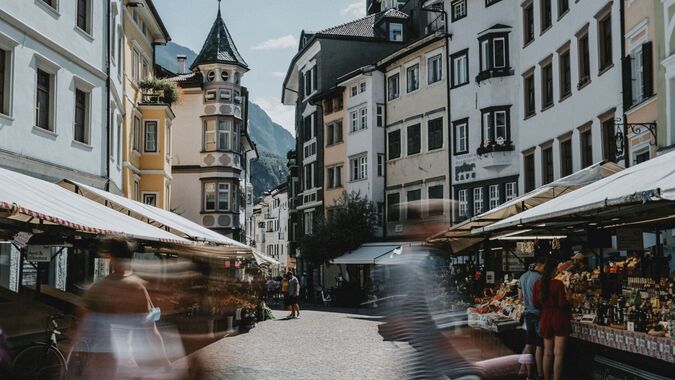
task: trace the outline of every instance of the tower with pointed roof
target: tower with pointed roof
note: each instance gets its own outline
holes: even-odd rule
[[[187,73],[180,73],[172,79],[180,86],[182,103],[175,107],[174,150],[172,165],[174,176],[174,188],[172,196],[172,205],[185,216],[192,220],[227,236],[245,241],[244,223],[248,213],[252,211],[252,186],[250,180],[250,160],[257,156],[254,145],[248,134],[247,127],[248,90],[241,84],[242,78],[250,68],[239,52],[223,19],[219,3],[217,15],[200,52]]]

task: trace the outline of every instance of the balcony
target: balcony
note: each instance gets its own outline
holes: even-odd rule
[[[163,105],[170,106],[170,103],[166,101],[164,96],[152,93],[142,93],[141,96],[141,100],[139,104],[142,105]]]
[[[179,101],[180,93],[175,83],[164,79],[149,78],[143,80],[138,84],[141,91],[140,105],[166,105],[170,106]]]
[[[515,148],[511,141],[505,141],[500,144],[488,142],[483,144],[476,150],[480,160],[478,164],[487,169],[511,165],[513,161],[515,153]]]

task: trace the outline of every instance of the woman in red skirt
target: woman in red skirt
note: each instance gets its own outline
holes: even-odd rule
[[[542,278],[535,283],[533,291],[533,305],[540,310],[540,333],[544,340],[544,380],[561,380],[566,342],[567,338],[571,332],[571,316],[570,305],[566,297],[564,285],[561,281],[555,279],[557,265],[557,261],[550,256],[546,262]]]

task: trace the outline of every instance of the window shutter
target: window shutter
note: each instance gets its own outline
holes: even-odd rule
[[[654,94],[653,89],[653,49],[652,42],[647,42],[642,45],[642,56],[643,78],[643,86],[642,90],[644,99],[650,97]]]
[[[632,96],[632,56],[627,56],[622,59],[623,83],[623,106],[624,110],[629,109],[632,105],[633,101]]]

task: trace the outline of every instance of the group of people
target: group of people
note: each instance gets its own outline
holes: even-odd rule
[[[533,355],[535,360],[530,360],[526,363],[528,375],[528,379],[549,380],[558,380],[562,379],[564,357],[567,340],[571,332],[571,308],[566,296],[564,284],[555,278],[558,271],[558,262],[555,258],[542,256],[537,259],[534,267],[520,277],[519,296],[525,305],[525,320],[527,337],[525,350],[528,355]]]
[[[304,273],[303,275],[303,279],[299,280],[291,270],[282,277],[278,277],[277,279],[270,278],[266,283],[267,300],[273,299],[275,295],[279,294],[283,296],[284,308],[290,311],[290,313],[286,319],[291,319],[298,318],[300,314],[299,305],[299,301],[302,288],[306,287],[300,282],[306,282]]]

